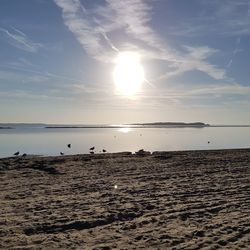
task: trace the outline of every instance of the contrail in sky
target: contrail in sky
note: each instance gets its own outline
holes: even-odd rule
[[[7,68],[16,70],[25,72],[32,73],[44,76],[55,78],[67,80],[81,82],[82,84],[82,80],[77,79],[65,76],[52,73],[48,72],[43,72],[35,70],[27,69],[15,66],[7,65],[5,65],[1,66],[0,64],[0,69],[1,67],[3,68]]]
[[[233,59],[236,54],[240,51],[239,48],[241,41],[241,36],[237,38],[236,42],[235,49],[234,49],[232,54],[233,54],[231,59],[229,61],[226,66],[226,68],[230,68],[233,62]],[[247,22],[248,21],[250,17],[250,0],[248,0],[248,8],[246,18]]]
[[[114,45],[108,37],[103,31],[102,34],[105,39],[112,49],[117,52],[120,52],[118,48],[114,46]]]

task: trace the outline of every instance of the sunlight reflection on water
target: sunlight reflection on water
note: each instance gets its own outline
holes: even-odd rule
[[[127,133],[132,131],[132,128],[126,127],[124,127],[117,130],[123,133]]]

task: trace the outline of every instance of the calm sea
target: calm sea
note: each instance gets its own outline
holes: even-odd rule
[[[47,129],[41,126],[17,126],[13,129],[0,129],[0,157],[5,157],[12,156],[14,152],[19,151],[21,153],[45,155],[59,155],[61,151],[66,154],[75,154],[88,153],[90,147],[95,146],[95,152],[97,153],[104,149],[108,152],[112,152],[129,151],[133,152],[142,149],[152,151],[196,150],[243,148],[250,148],[250,127],[213,127],[193,128],[189,127],[183,128],[130,128],[126,127],[114,128],[69,128]],[[68,142],[72,144],[71,150],[67,146]]]

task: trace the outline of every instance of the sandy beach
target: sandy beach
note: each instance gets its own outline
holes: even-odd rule
[[[151,154],[137,155],[128,152],[112,154],[81,155],[52,157],[13,157],[0,160],[0,249],[163,249],[249,249],[250,241],[250,148],[239,150],[190,151],[176,152],[155,152]]]

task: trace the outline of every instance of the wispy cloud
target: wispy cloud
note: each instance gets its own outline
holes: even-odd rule
[[[1,91],[0,94],[0,100],[7,99],[14,99],[15,101],[18,99],[23,100],[32,99],[37,101],[39,100],[43,101],[50,100],[70,100],[74,100],[73,97],[66,97],[58,95],[56,95],[52,93],[39,93],[26,90],[15,89],[17,90],[7,91]]]
[[[36,43],[31,40],[25,33],[18,29],[14,27],[9,28],[11,29],[6,29],[2,27],[0,27],[0,31],[1,35],[8,43],[17,48],[25,51],[32,52],[37,52],[43,45],[40,43]]]
[[[150,103],[152,107],[156,108],[163,108],[167,105],[174,106],[178,106],[179,108],[192,107],[220,107],[224,106],[230,107],[234,107],[239,104],[246,108],[249,103],[250,91],[250,86],[243,86],[239,84],[235,83],[230,84],[221,82],[222,83],[215,84],[211,86],[205,83],[199,85],[199,86],[188,88],[188,86],[179,86],[178,88],[172,87],[166,88],[168,89],[163,89],[159,92],[155,91],[145,92],[140,95],[140,99],[144,100],[143,103]]]
[[[13,83],[11,82],[17,83],[22,85],[23,84],[43,84],[49,81],[49,77],[45,75],[32,74],[30,73],[28,74],[18,73],[14,71],[14,72],[10,70],[0,70],[0,80],[6,83]]]
[[[194,89],[189,91],[188,93],[191,95],[218,95],[236,95],[249,96],[250,94],[250,87],[248,86],[244,86],[234,83],[236,84],[223,84],[212,86]]]
[[[3,63],[5,64],[0,64],[0,68],[4,69],[4,71],[0,69],[0,78],[4,76],[6,81],[7,80],[11,80],[13,75],[19,75],[21,74],[16,72],[22,72],[23,75],[30,75],[37,76],[37,79],[42,79],[42,77],[45,79],[55,82],[55,80],[67,81],[74,82],[82,83],[82,80],[75,77],[73,77],[61,74],[58,74],[51,72],[41,70],[37,65],[33,64],[29,61],[24,58],[20,58],[16,61],[14,61]],[[7,74],[2,72],[8,72]]]
[[[142,45],[152,47],[150,48],[159,51],[165,52],[164,58],[169,57],[166,49],[167,45],[163,43],[154,30],[150,28],[148,24],[151,19],[150,11],[151,9],[149,5],[144,1],[140,0],[127,0],[123,1],[105,0],[106,5],[98,6],[94,9],[88,10],[83,6],[79,0],[54,0],[57,5],[62,9],[64,22],[71,32],[75,35],[77,39],[87,52],[96,59],[107,61],[108,57],[110,60],[110,53],[115,51],[116,52],[126,47],[126,43],[118,41],[119,45],[115,45],[107,35],[117,31],[126,36],[126,41],[134,39],[142,42]]]
[[[79,42],[84,48],[88,54],[99,60],[104,59],[103,55],[106,51],[106,50],[103,44],[104,39],[101,32],[96,31],[94,21],[82,4],[81,4],[79,0],[54,0],[57,5],[62,9],[64,22],[69,29],[75,36]]]
[[[162,60],[168,63],[170,71],[160,77],[161,78],[173,76],[180,74],[187,71],[198,70],[203,72],[216,79],[221,79],[225,77],[225,71],[215,65],[211,64],[207,61],[208,57],[219,51],[206,47],[184,47],[184,51],[176,50],[163,41],[157,33],[150,27],[149,23],[151,20],[151,7],[146,1],[138,0],[106,0],[104,5],[97,6],[93,9],[86,9],[79,0],[54,0],[57,5],[62,9],[64,23],[74,35],[89,55],[98,60],[106,62],[110,62],[116,53],[120,50],[131,48],[135,48],[140,51],[146,59],[153,59]],[[125,36],[124,40],[114,39],[115,43],[111,38],[118,31],[121,37]]]
[[[240,37],[236,39],[235,49],[232,51],[232,56],[227,65],[225,66],[228,68],[230,68],[233,62],[233,60],[236,54],[241,51],[239,48],[241,42],[241,38]]]
[[[165,50],[165,49],[161,40],[151,27],[148,25],[151,20],[151,8],[145,1],[139,0],[131,0],[121,1],[111,0],[107,0],[108,5],[107,8],[109,8],[115,13],[111,18],[111,23],[116,23],[115,20],[119,20],[118,22],[119,26],[124,28],[126,33],[154,48],[162,49]]]
[[[201,0],[200,3],[203,7],[199,12],[195,12],[191,17],[187,17],[181,22],[176,21],[175,25],[168,29],[169,35],[175,35],[180,37],[185,36],[199,37],[206,36],[211,36],[211,34],[219,36],[224,35],[231,37],[237,37],[241,35],[250,35],[250,24],[249,20],[250,14],[250,0],[231,0],[223,1],[211,0],[209,1],[205,0]]]
[[[214,65],[208,62],[207,61],[208,58],[215,53],[219,52],[218,51],[214,49],[210,48],[206,46],[202,47],[196,47],[184,46],[184,50],[185,52],[180,56],[176,57],[178,60],[170,66],[172,70],[170,70],[165,73],[159,77],[157,78],[160,79],[166,79],[175,76],[179,75],[185,72],[197,70],[205,73],[212,78],[218,80],[224,79],[226,78],[226,74],[225,70]]]

